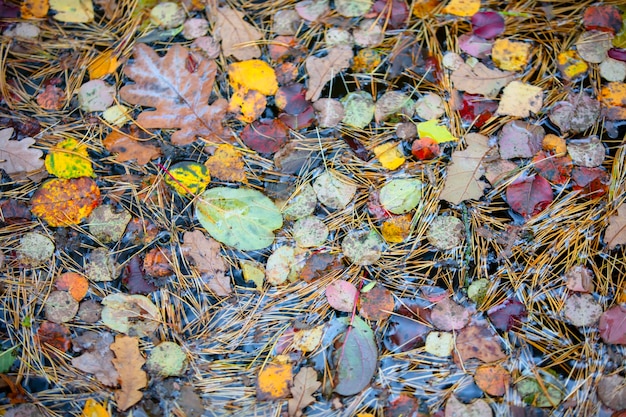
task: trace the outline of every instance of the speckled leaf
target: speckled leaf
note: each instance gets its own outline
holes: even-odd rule
[[[383,242],[378,233],[373,230],[353,230],[342,240],[342,248],[343,252],[354,264],[361,265],[371,265],[378,261],[382,254]]]
[[[32,213],[43,219],[52,227],[65,226],[77,224],[90,215],[94,208],[100,204],[100,190],[94,180],[86,177],[71,179],[52,179],[45,182],[41,186],[34,194],[31,200],[32,208]]]
[[[383,207],[390,212],[396,214],[402,214],[408,212],[416,207],[421,198],[422,192],[422,183],[420,180],[406,178],[408,179],[393,179],[383,186],[380,191],[380,201]]]

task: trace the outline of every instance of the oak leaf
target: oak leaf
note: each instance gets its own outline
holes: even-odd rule
[[[222,122],[227,108],[227,101],[220,98],[209,106],[208,101],[212,91],[217,69],[216,63],[203,58],[191,57],[187,49],[178,45],[170,47],[166,55],[160,58],[155,51],[143,44],[137,44],[134,49],[134,62],[124,68],[125,75],[134,80],[136,84],[128,84],[120,89],[121,98],[130,103],[156,108],[156,110],[142,112],[137,118],[137,123],[144,128],[156,128],[179,129],[171,135],[172,143],[176,145],[190,144],[199,136],[216,138],[223,134]]]
[[[261,53],[260,47],[254,43],[263,38],[263,34],[253,26],[245,21],[241,12],[225,7],[220,7],[215,11],[216,21],[215,27],[213,35],[216,39],[221,40],[222,50],[225,56],[231,55],[240,60],[247,60],[260,57]]]
[[[32,172],[41,168],[44,162],[41,158],[44,153],[40,150],[30,148],[36,141],[32,138],[25,138],[21,140],[10,140],[14,130],[13,128],[9,128],[0,130],[0,169],[2,169],[10,176],[17,174]]]
[[[293,398],[288,401],[288,412],[290,417],[301,416],[302,414],[302,409],[313,403],[315,399],[312,395],[322,385],[317,379],[317,373],[312,367],[303,367],[295,377],[293,382],[293,386],[290,388]]]
[[[307,100],[316,101],[320,96],[327,82],[329,81],[341,72],[349,67],[350,61],[353,57],[353,52],[351,47],[344,45],[333,48],[330,50],[327,56],[320,58],[313,56],[309,56],[305,62],[306,68],[309,78],[308,90],[305,97]]]
[[[225,275],[229,268],[224,259],[220,253],[221,245],[215,240],[206,236],[201,230],[191,231],[185,232],[183,237],[184,241],[182,248],[183,255],[190,257],[198,270],[203,276],[207,277],[209,287],[219,296],[228,296],[232,291],[230,284],[230,279]]]
[[[449,167],[444,188],[440,195],[440,199],[446,200],[453,204],[457,204],[464,200],[480,198],[483,194],[483,190],[487,185],[479,180],[483,173],[482,162],[489,151],[488,138],[483,135],[475,133],[466,134],[465,140],[468,146],[465,150],[453,152],[452,162]]]
[[[131,407],[142,399],[143,394],[140,390],[146,387],[147,383],[147,374],[141,369],[146,361],[139,350],[138,342],[138,338],[134,337],[120,335],[115,337],[115,342],[110,346],[111,350],[115,353],[115,357],[112,361],[119,375],[121,389],[115,391],[115,399],[119,410],[124,411]]]

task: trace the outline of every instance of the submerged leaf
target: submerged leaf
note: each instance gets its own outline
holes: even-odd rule
[[[374,333],[367,323],[358,316],[355,316],[350,328],[350,318],[346,317],[336,319],[347,327],[344,334],[340,337],[340,341],[333,355],[336,368],[334,392],[346,396],[357,394],[367,386],[375,373],[378,360],[378,350],[374,338]]]

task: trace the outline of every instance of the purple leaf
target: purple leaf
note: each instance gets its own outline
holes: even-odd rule
[[[501,304],[491,308],[487,313],[491,321],[496,328],[500,330],[506,331],[510,330],[521,322],[521,320],[527,317],[527,312],[523,303],[515,299],[507,299]]]
[[[471,19],[473,31],[475,35],[485,39],[492,39],[504,32],[505,22],[503,18],[499,13],[491,11],[487,11],[485,12],[478,12],[473,15]]]
[[[491,53],[493,42],[480,37],[473,34],[462,34],[458,39],[460,49],[468,54],[477,58],[485,58]]]
[[[608,51],[608,56],[611,58],[625,62],[626,62],[626,49],[622,48],[613,48]]]

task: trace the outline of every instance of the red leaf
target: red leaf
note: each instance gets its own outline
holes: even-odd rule
[[[48,350],[47,344],[63,352],[67,352],[71,346],[71,336],[69,330],[63,325],[46,321],[44,321],[37,331],[37,337],[42,348]]]
[[[552,189],[549,182],[541,176],[537,175],[536,176],[528,177],[518,180],[507,187],[506,192],[506,198],[509,205],[512,209],[526,218],[532,217],[540,212],[548,206],[553,200],[553,196]]]
[[[308,104],[308,106],[305,110],[300,113],[296,115],[285,113],[279,114],[279,120],[292,130],[297,130],[304,129],[309,127],[315,122],[316,118],[315,110],[312,105]]]
[[[131,258],[124,270],[122,281],[124,285],[128,288],[130,294],[148,294],[157,290],[158,288],[146,280],[144,271],[141,265],[139,258],[136,256]]]
[[[385,22],[388,28],[393,29],[398,29],[404,27],[409,16],[409,10],[405,0],[377,0],[372,7],[373,11],[380,14],[381,19]]]
[[[458,41],[460,49],[470,55],[477,58],[485,58],[492,52],[493,41],[487,40],[473,34],[467,33],[459,36]]]
[[[387,326],[387,331],[384,338],[387,349],[394,352],[405,352],[419,346],[423,346],[425,341],[426,335],[430,332],[431,328],[424,324],[428,318],[426,316],[428,312],[415,305],[411,305],[407,307],[402,307],[398,309],[397,313],[389,318],[389,326]]]
[[[275,102],[277,107],[281,110],[290,115],[299,115],[310,108],[310,102],[304,98],[306,91],[303,85],[298,83],[294,83],[287,86],[283,86],[279,88],[275,95]]]
[[[498,107],[498,102],[494,100],[490,100],[480,95],[476,95],[463,93],[462,107],[459,112],[464,122],[469,123],[474,122],[474,126],[478,128],[482,127],[488,119],[492,117]]]
[[[617,7],[610,5],[598,5],[594,6],[591,6],[586,9],[583,18],[583,23],[586,30],[597,30],[607,32],[618,33],[622,27],[622,19],[620,11]]]
[[[385,417],[401,417],[414,416],[418,414],[419,404],[415,397],[404,394],[401,394],[399,397],[392,401],[389,405],[385,410]]]
[[[626,49],[620,48],[611,48],[608,52],[608,56],[614,59],[621,61],[626,62]]]
[[[440,148],[438,143],[433,139],[428,137],[424,137],[415,140],[412,144],[411,152],[415,158],[422,161],[426,160],[430,160],[435,158],[439,156],[440,152]]]
[[[288,139],[288,128],[279,119],[273,119],[269,120],[265,119],[256,121],[246,126],[242,131],[241,138],[246,145],[257,152],[262,153],[271,154],[276,152],[284,146]]]
[[[493,11],[477,12],[471,18],[473,33],[478,36],[485,39],[492,39],[504,32],[505,22],[503,18],[499,13]]]
[[[555,157],[544,151],[539,151],[533,159],[533,163],[538,173],[547,180],[553,183],[561,185],[565,184],[571,176],[572,168],[573,166],[571,158],[567,155],[562,157]]]
[[[391,213],[384,208],[380,202],[379,195],[379,191],[374,189],[369,195],[367,202],[367,207],[370,214],[377,220],[383,220],[391,217]]]
[[[600,335],[605,343],[626,345],[626,307],[617,305],[605,311],[600,318],[598,328],[599,326]]]
[[[598,198],[604,195],[608,190],[608,186],[610,183],[610,177],[604,168],[600,167],[589,168],[575,166],[572,171],[572,178],[574,182],[573,190],[583,190],[583,195],[589,199]]]
[[[489,309],[487,313],[491,321],[496,328],[503,331],[507,331],[518,325],[523,319],[527,317],[527,311],[523,303],[515,299],[510,298],[504,301],[503,303]]]

